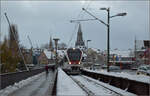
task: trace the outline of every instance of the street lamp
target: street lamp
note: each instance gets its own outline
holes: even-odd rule
[[[124,12],[125,13],[119,13],[115,15],[111,16],[108,17],[110,18],[118,16],[124,16],[128,14]],[[103,10],[110,11],[110,8],[100,8],[100,10]]]
[[[110,15],[110,8],[100,8],[100,10],[106,10],[107,12],[107,33],[108,31],[107,38],[107,72],[109,72],[109,65],[110,51],[110,18],[112,18],[118,16],[124,16],[128,14],[126,13],[119,13],[115,15],[111,16]]]
[[[88,42],[91,42],[91,40],[87,40],[87,52],[86,50],[87,54],[86,63],[88,63],[87,59],[88,57],[88,53],[89,55],[88,50]]]
[[[91,40],[87,40],[87,51],[88,49],[88,42],[92,41]]]
[[[126,13],[119,13],[113,16],[110,16],[110,18],[118,16],[124,16],[128,14]]]
[[[53,39],[55,42],[55,49],[56,53],[55,58],[55,62],[56,66],[55,64],[56,67],[55,68],[59,67],[58,66],[58,60],[57,55],[58,57],[57,52],[57,50],[59,38],[55,38]]]

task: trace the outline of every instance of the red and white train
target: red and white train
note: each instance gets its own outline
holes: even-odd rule
[[[67,62],[65,62],[63,68],[65,72],[66,70],[66,73],[70,75],[79,74],[81,73],[80,68],[81,70],[81,65],[83,56],[83,52],[78,48],[68,48],[66,51],[66,56]]]

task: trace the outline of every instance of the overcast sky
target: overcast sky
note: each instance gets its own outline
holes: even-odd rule
[[[107,20],[107,15],[105,11],[99,10],[99,8],[104,7],[110,7],[110,15],[114,15],[121,12],[127,12],[127,16],[121,17],[115,17],[110,20],[110,45],[111,49],[119,48],[118,49],[126,50],[130,48],[134,49],[134,43],[135,35],[138,40],[146,40],[150,39],[149,24],[149,6],[150,6],[148,1],[124,1],[119,1],[82,1],[1,1],[1,36],[3,41],[3,37],[8,35],[8,24],[4,15],[4,12],[6,12],[11,22],[18,25],[20,43],[29,48],[31,47],[27,37],[29,34],[34,47],[39,46],[42,44],[48,43],[51,35],[52,37],[56,37],[60,38],[60,42],[64,42],[70,46],[74,46],[77,35],[77,23],[70,23],[69,21],[73,19],[82,19],[93,18],[83,11],[82,12],[82,7],[87,8],[87,10],[100,19],[106,22]],[[83,34],[83,38],[86,42],[87,39],[93,40],[89,44],[90,47],[97,48],[103,50],[107,48],[106,44],[107,36],[107,27],[103,24],[97,21],[88,21],[84,22],[81,22],[82,30]]]

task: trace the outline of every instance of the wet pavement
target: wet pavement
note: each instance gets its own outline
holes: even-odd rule
[[[18,90],[9,95],[10,96],[50,96],[51,94],[54,82],[54,73],[50,71],[49,74],[44,73],[41,77],[35,80],[29,84],[25,86],[22,88],[21,88]]]

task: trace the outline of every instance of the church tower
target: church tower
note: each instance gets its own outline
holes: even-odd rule
[[[79,26],[77,35],[77,39],[75,45],[75,47],[82,48],[80,47],[85,47],[85,44],[83,40],[83,38],[82,34],[83,36],[81,28],[81,24],[79,22]]]

